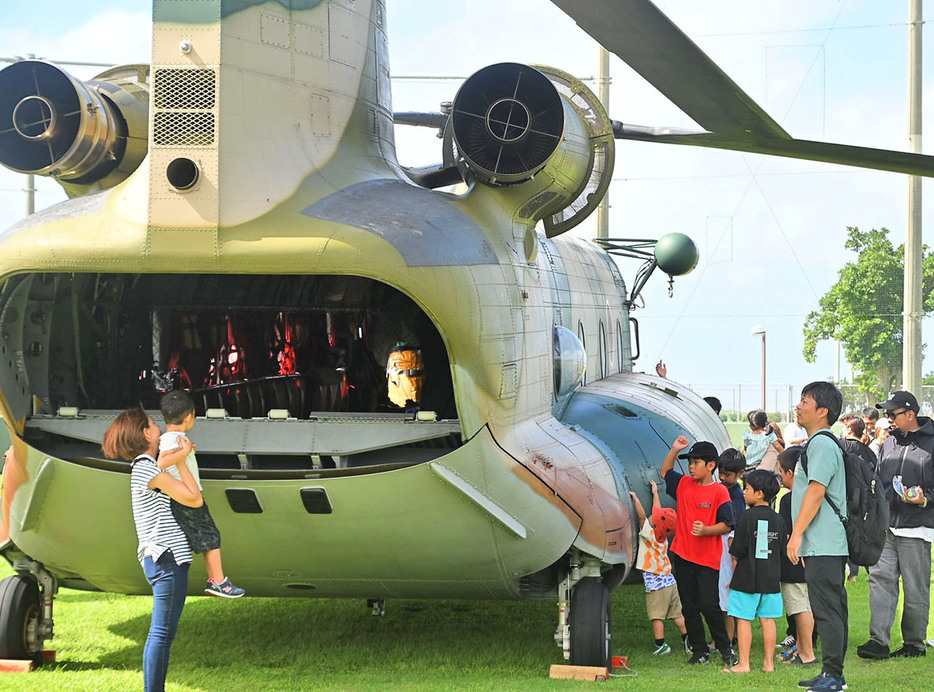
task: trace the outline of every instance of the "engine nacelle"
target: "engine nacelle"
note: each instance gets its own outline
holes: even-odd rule
[[[589,215],[604,196],[612,175],[614,144],[611,124],[598,100],[590,90],[574,77],[552,68],[511,63],[500,63],[483,68],[465,81],[454,99],[450,124],[453,137],[454,155],[465,179],[469,176],[488,186],[515,186],[536,179],[537,185],[529,186],[529,198],[520,215],[533,221],[544,219],[547,234],[551,237],[569,230]]]
[[[17,172],[54,177],[71,197],[114,186],[126,178],[139,166],[147,152],[148,90],[148,66],[129,66],[111,69],[89,82],[78,81],[56,66],[43,61],[25,59],[0,71],[0,164]]]

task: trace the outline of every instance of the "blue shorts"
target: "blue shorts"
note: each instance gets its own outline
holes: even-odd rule
[[[781,618],[783,614],[783,601],[780,593],[758,594],[751,594],[731,589],[729,599],[728,615],[742,619],[751,621],[757,618],[767,618],[774,619]]]

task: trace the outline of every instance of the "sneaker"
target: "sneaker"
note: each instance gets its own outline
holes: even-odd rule
[[[835,678],[826,674],[822,674],[819,680],[809,688],[809,692],[841,692],[846,689],[847,689],[844,678]]]
[[[237,587],[230,582],[229,578],[225,578],[220,584],[216,584],[210,580],[206,582],[205,593],[212,596],[227,598],[237,598],[242,597],[245,593],[244,589]]]
[[[737,665],[739,660],[731,646],[730,648],[723,652],[721,652],[721,656],[724,664],[728,667],[731,667]]]
[[[827,677],[823,672],[813,678],[807,680],[799,681],[798,686],[808,688],[813,688],[817,684],[825,677]],[[839,680],[842,685],[840,689],[847,690],[848,688],[844,675]]]
[[[823,672],[811,678],[806,680],[799,681],[798,684],[799,687],[809,688],[819,682],[823,677]]]
[[[882,660],[890,658],[891,654],[888,646],[880,643],[870,638],[866,643],[857,647],[857,654],[861,659]]]
[[[796,643],[796,639],[794,635],[789,634],[782,640],[776,644],[776,648],[784,649],[792,647]]]
[[[923,649],[919,649],[915,647],[907,645],[903,645],[902,647],[891,653],[891,658],[904,657],[922,657],[926,655],[926,651]]]
[[[705,664],[709,662],[709,655],[702,653],[694,653],[691,657],[687,662],[689,665]]]
[[[666,655],[671,653],[671,649],[667,642],[663,642],[663,643],[655,648],[652,653],[657,656]]]
[[[690,655],[693,653],[690,644],[689,639],[685,636],[682,640],[684,648],[686,654]]]

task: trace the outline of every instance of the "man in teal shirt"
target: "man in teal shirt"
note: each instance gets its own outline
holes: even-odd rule
[[[844,526],[826,500],[831,499],[845,517],[846,507],[846,479],[842,453],[834,438],[815,434],[828,429],[837,420],[842,408],[842,395],[839,389],[829,382],[813,382],[802,389],[801,399],[795,410],[796,420],[809,433],[806,445],[807,472],[800,461],[797,466],[792,497],[793,529],[787,545],[788,556],[793,565],[803,558],[806,582],[816,627],[822,639],[822,670],[821,675],[798,684],[816,692],[837,692],[846,688],[843,670],[845,652],[848,642],[848,607],[845,586],[845,568],[848,556],[848,546]]]

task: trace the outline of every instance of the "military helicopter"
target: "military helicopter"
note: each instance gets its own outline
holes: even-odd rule
[[[128,494],[129,464],[104,458],[99,443],[118,410],[137,403],[153,411],[163,390],[187,388],[198,402],[195,440],[206,499],[223,534],[226,566],[252,596],[368,598],[378,611],[386,598],[556,599],[559,607],[555,642],[574,664],[607,665],[611,651],[610,593],[631,571],[637,532],[629,490],[648,500],[647,484],[677,433],[729,446],[726,430],[708,405],[685,386],[632,370],[638,354],[638,323],[629,315],[639,292],[656,268],[674,277],[694,268],[697,251],[686,238],[596,244],[564,235],[590,214],[605,194],[613,169],[615,138],[629,138],[752,151],[930,175],[931,157],[792,139],[648,0],[555,2],[589,33],[637,70],[705,129],[696,132],[632,126],[613,121],[583,82],[557,68],[506,63],[483,67],[460,87],[449,108],[435,114],[394,113],[391,107],[384,0],[154,1],[152,63],[115,67],[84,83],[45,61],[21,61],[0,72],[0,163],[19,172],[53,176],[72,199],[25,219],[0,235],[0,407],[14,446],[3,472],[1,551],[17,573],[0,583],[0,658],[33,657],[53,635],[53,600],[60,586],[134,594],[150,592],[137,563]],[[440,129],[442,163],[404,169],[394,157],[394,121]],[[610,253],[640,258],[644,263],[629,291]]]

